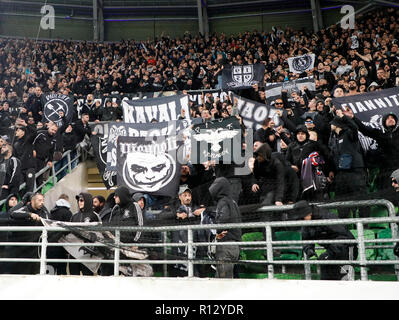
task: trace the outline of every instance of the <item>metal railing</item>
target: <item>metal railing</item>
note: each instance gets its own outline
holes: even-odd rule
[[[60,160],[53,162],[52,167],[46,166],[35,174],[33,192],[37,192],[43,188],[48,182],[52,182],[54,186],[57,182],[57,176],[62,174],[66,170],[71,173],[73,164],[78,161],[81,155],[80,147],[74,148],[76,149],[65,151]],[[38,187],[37,184],[37,179],[42,176],[46,177],[48,175]],[[60,168],[56,170],[55,168],[58,163],[62,163],[63,161],[67,162]],[[26,188],[26,181],[20,185],[19,190],[20,191]],[[0,208],[4,204],[6,200],[0,201]],[[77,152],[73,157],[72,152]]]
[[[114,254],[114,259],[90,259],[89,263],[114,263],[114,275],[119,276],[119,265],[124,264],[163,264],[164,277],[166,276],[168,264],[183,264],[188,266],[188,277],[194,277],[194,264],[218,264],[226,262],[207,259],[194,259],[194,247],[217,245],[215,246],[238,245],[242,249],[246,247],[262,245],[266,247],[266,260],[247,260],[229,261],[229,263],[258,264],[266,265],[269,280],[274,278],[274,266],[279,265],[304,265],[305,279],[311,280],[310,265],[323,265],[327,264],[360,266],[360,280],[368,280],[367,268],[376,265],[393,265],[397,278],[399,282],[399,261],[397,257],[393,260],[367,260],[366,250],[370,248],[392,248],[394,245],[378,245],[382,243],[394,243],[398,241],[395,231],[399,218],[394,216],[394,206],[388,200],[377,200],[373,201],[346,202],[319,204],[320,207],[336,208],[369,205],[382,205],[388,207],[389,217],[316,220],[306,221],[302,220],[294,221],[255,222],[230,224],[196,225],[149,227],[130,227],[126,226],[112,227],[99,226],[86,228],[85,231],[110,231],[115,232],[115,241],[113,246]],[[358,260],[306,260],[276,260],[273,256],[273,251],[278,248],[287,249],[304,244],[352,244],[358,247],[359,256]],[[308,227],[317,226],[345,225],[347,224],[356,224],[358,239],[323,240],[294,240],[276,241],[272,240],[272,228]],[[48,259],[46,255],[47,248],[53,246],[82,246],[82,243],[48,243],[48,232],[69,230],[62,227],[0,227],[0,232],[13,231],[17,232],[38,231],[42,232],[41,242],[21,242],[17,243],[1,242],[0,246],[34,246],[41,247],[41,254],[40,259],[8,258],[1,258],[0,262],[40,262],[40,274],[46,274],[46,263],[84,263],[89,261],[84,259]],[[163,248],[164,259],[153,260],[149,259],[144,260],[120,259],[120,233],[127,231],[158,232],[162,234],[162,243],[124,243],[123,246],[132,246],[140,248]],[[265,228],[266,234],[266,241],[216,242],[194,242],[193,232],[197,230],[212,229],[233,229],[235,228],[246,229]],[[377,239],[365,239],[364,224],[372,223],[388,223],[394,226],[391,238]],[[166,257],[168,248],[187,246],[187,259],[179,259],[167,260]],[[186,230],[189,237],[187,243],[172,243],[168,242],[167,232]],[[276,211],[283,211],[283,208],[276,206],[261,207],[259,211],[267,212]],[[91,247],[109,246],[107,244],[97,242],[85,244]],[[288,209],[293,206],[282,206]]]

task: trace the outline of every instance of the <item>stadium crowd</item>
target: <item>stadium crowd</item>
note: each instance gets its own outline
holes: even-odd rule
[[[0,129],[1,159],[3,166],[1,200],[7,199],[4,209],[18,223],[27,224],[34,223],[41,217],[64,221],[105,221],[116,223],[124,219],[123,210],[129,210],[128,219],[140,225],[156,218],[145,214],[145,207],[157,200],[148,195],[133,195],[133,199],[126,188],[121,187],[107,200],[99,196],[94,198],[85,193],[77,195],[79,214],[64,213],[57,216],[62,208],[69,209],[67,199],[60,198],[51,210],[44,210],[42,196],[36,194],[31,198],[34,185],[35,174],[47,165],[51,167],[63,152],[73,149],[92,134],[89,123],[103,121],[124,121],[120,101],[107,102],[105,108],[93,100],[108,95],[144,92],[220,89],[223,66],[263,63],[266,67],[264,83],[281,82],[314,75],[316,90],[311,92],[306,86],[290,94],[283,90],[273,103],[278,110],[283,124],[277,127],[272,119],[266,117],[261,128],[254,132],[254,146],[244,146],[254,150],[250,166],[252,172],[246,176],[235,176],[234,171],[235,165],[213,164],[186,164],[182,166],[180,181],[183,189],[164,209],[160,217],[177,224],[200,220],[206,210],[211,207],[227,214],[218,214],[214,222],[229,222],[263,220],[264,216],[241,213],[233,204],[252,206],[294,204],[301,200],[312,202],[385,198],[397,203],[399,156],[399,140],[398,117],[393,113],[385,113],[382,124],[385,130],[367,128],[350,110],[337,110],[332,104],[332,97],[348,96],[399,86],[399,10],[388,8],[376,10],[357,18],[355,30],[345,30],[336,25],[322,30],[316,34],[292,29],[273,28],[271,32],[246,32],[235,36],[211,35],[209,39],[187,33],[176,39],[164,36],[153,41],[138,42],[131,40],[112,43],[99,43],[62,40],[47,41],[0,39]],[[42,94],[51,92],[74,96],[74,114],[71,124],[64,120],[60,125],[43,121]],[[222,102],[204,91],[204,104],[190,103],[191,117],[200,117],[205,121],[237,115],[234,111],[236,102],[229,98]],[[316,53],[315,69],[301,74],[289,73],[287,58],[306,53]],[[255,86],[247,90],[239,90],[238,94],[253,100],[266,103],[265,87]],[[376,140],[379,146],[378,152],[365,152],[359,141],[359,132]],[[241,232],[217,230],[218,241],[241,241]],[[237,246],[226,247],[215,254],[220,259],[238,259]],[[310,157],[319,165],[317,179],[311,177],[305,164]],[[233,266],[218,267],[219,276],[232,276]],[[370,216],[369,208],[360,208],[359,217]],[[339,215],[340,219],[350,217],[350,211],[341,209]],[[21,193],[18,186],[26,181],[26,187]],[[78,99],[84,99],[84,104],[78,108]],[[74,272],[87,272],[82,266]],[[220,190],[209,192],[216,184]],[[184,236],[176,234],[178,242]],[[11,206],[20,206],[12,211]]]

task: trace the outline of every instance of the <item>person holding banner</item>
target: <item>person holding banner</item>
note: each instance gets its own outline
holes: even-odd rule
[[[336,169],[336,173],[334,179],[335,200],[342,201],[363,198],[367,193],[367,176],[364,158],[358,136],[357,128],[353,121],[345,116],[341,110],[337,110],[337,116],[331,122],[331,129],[332,133],[329,146],[332,151]],[[350,213],[350,208],[341,208],[338,210],[340,218],[348,218]],[[370,216],[370,211],[368,207],[361,207],[359,210],[359,215],[361,218]]]
[[[391,112],[386,114],[382,117],[382,121],[383,129],[380,129],[369,127],[363,124],[361,120],[355,117],[352,110],[348,106],[345,112],[344,110],[344,114],[353,119],[361,133],[375,140],[382,151],[383,154],[380,160],[380,170],[377,182],[377,187],[379,191],[389,190],[391,188],[389,177],[392,171],[399,167],[399,128],[397,115]]]

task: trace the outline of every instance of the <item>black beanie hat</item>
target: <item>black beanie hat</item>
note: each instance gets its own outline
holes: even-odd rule
[[[331,125],[335,125],[336,127],[343,128],[346,126],[345,121],[341,118],[337,116],[336,115],[330,123]]]
[[[303,200],[301,200],[294,204],[294,207],[292,211],[289,215],[289,218],[290,216],[292,220],[300,220],[302,219],[311,213],[312,213],[313,209],[314,208],[310,205],[309,205],[307,201]]]

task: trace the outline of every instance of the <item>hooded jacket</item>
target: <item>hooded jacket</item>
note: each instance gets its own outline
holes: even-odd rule
[[[353,119],[358,127],[359,131],[365,135],[375,140],[383,151],[384,155],[380,160],[381,168],[393,169],[397,169],[399,166],[399,129],[398,118],[394,113],[389,113],[384,115],[382,119],[383,129],[378,129],[366,126],[359,119],[355,117]],[[390,115],[394,117],[396,121],[396,126],[389,128],[385,125],[386,120]]]
[[[78,212],[73,215],[72,214],[71,222],[101,222],[101,220],[99,216],[94,212],[93,207],[93,199],[92,195],[88,193],[83,192],[76,196],[77,201],[81,196],[84,200],[84,207],[78,211]]]
[[[324,168],[326,169],[322,171],[333,171],[333,161],[329,149],[323,144],[318,141],[314,141],[309,139],[309,134],[307,129],[305,125],[299,125],[295,131],[294,134],[295,141],[289,144],[287,149],[286,158],[288,162],[292,165],[297,166],[299,170],[301,169],[303,160],[307,158],[312,152],[318,152],[323,158],[325,162]],[[296,137],[298,132],[303,132],[306,134],[306,138],[303,142],[299,142]]]
[[[4,212],[0,212],[0,226],[9,226],[10,224],[10,210],[9,201],[11,197],[16,197],[18,200],[18,196],[15,194],[10,194],[6,199],[6,201],[4,205],[5,209],[5,211]],[[2,242],[6,242],[8,239],[8,233],[10,232],[0,232],[0,241]],[[0,252],[4,250],[4,246],[3,248],[0,248]]]
[[[141,209],[137,203],[134,203],[131,196],[128,188],[124,186],[119,186],[115,191],[115,195],[119,197],[120,201],[120,204],[115,204],[110,213],[110,214],[105,217],[104,224],[126,226],[143,226],[144,222],[143,214]],[[128,234],[131,232],[125,232],[121,233],[121,242],[136,242],[140,239],[141,233],[139,230],[138,232],[134,232],[134,236]]]
[[[64,199],[58,199],[55,204],[55,206],[50,212],[50,216],[52,220],[61,221],[71,221],[72,216],[72,212],[70,210],[70,206],[69,202]]]
[[[283,201],[284,196],[285,180],[285,166],[272,151],[270,147],[267,143],[263,143],[255,152],[254,155],[256,158],[259,154],[264,160],[263,162],[259,162],[258,159],[255,159],[253,173],[252,184],[257,184],[262,187],[262,192],[267,193],[271,191],[275,191],[275,201]]]
[[[332,151],[332,155],[334,160],[335,168],[338,171],[343,169],[340,166],[340,162],[343,156],[347,155],[351,156],[351,169],[360,169],[365,167],[362,150],[359,142],[358,133],[357,129],[354,123],[348,118],[344,116],[343,118],[335,117],[330,123],[342,129],[339,134],[332,133],[330,137],[329,146]]]
[[[215,180],[210,187],[209,191],[215,201],[217,201],[216,212],[216,224],[235,223],[241,223],[241,214],[237,204],[235,202],[231,197],[231,186],[228,180],[224,177],[220,177],[215,179]],[[227,241],[241,241],[241,229],[237,228],[232,229],[228,229],[226,235],[220,240],[218,240],[222,242]],[[222,230],[218,230],[217,232],[220,233],[226,229]]]

